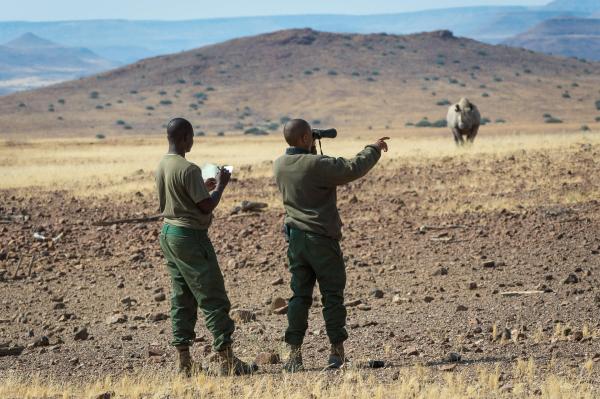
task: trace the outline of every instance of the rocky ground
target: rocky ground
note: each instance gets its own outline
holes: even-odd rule
[[[425,162],[393,161],[377,168],[371,176],[339,190],[345,237],[342,246],[347,260],[348,350],[355,360],[382,359],[391,367],[372,372],[384,380],[393,380],[399,367],[420,364],[445,370],[475,369],[475,365],[496,365],[508,372],[516,358],[533,358],[540,369],[557,369],[559,373],[580,372],[585,361],[600,362],[600,242],[598,188],[598,149],[586,145],[558,153],[524,152],[509,156],[487,156],[478,160],[460,156]],[[161,221],[110,223],[117,219],[151,217],[157,210],[152,191],[113,198],[75,198],[65,192],[13,192],[0,190],[0,373],[15,372],[84,380],[142,369],[172,370],[173,352],[170,347],[169,282],[157,239]],[[286,244],[280,232],[283,210],[272,206],[261,212],[230,214],[230,208],[219,210],[211,232],[237,319],[236,351],[249,361],[261,352],[281,353],[286,318],[278,308],[290,296],[285,254]],[[305,363],[310,370],[320,370],[325,364],[328,347],[317,289],[305,349]],[[263,178],[232,182],[230,197],[273,203],[277,197],[272,180]],[[209,352],[211,337],[200,322],[194,356],[200,360]],[[278,373],[280,364],[266,364],[260,373]],[[461,356],[458,364],[445,362],[452,352]],[[277,356],[263,356],[267,362],[277,363]]]

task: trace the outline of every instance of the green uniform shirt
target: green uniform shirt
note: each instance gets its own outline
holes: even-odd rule
[[[201,169],[196,165],[188,161],[182,156],[174,154],[167,154],[161,159],[156,172],[156,181],[160,205],[160,210],[166,223],[176,226],[202,230],[207,230],[212,222],[212,214],[203,214],[196,204],[210,197],[203,179]]]
[[[336,158],[305,153],[292,154],[299,151],[290,151],[276,160],[274,164],[274,171],[276,182],[283,197],[283,201],[286,212],[285,224],[293,228],[326,236],[338,240],[342,237],[341,230],[342,224],[337,207],[337,186],[346,184],[362,177],[377,163],[381,156],[380,150],[373,146],[368,146],[352,159]]]

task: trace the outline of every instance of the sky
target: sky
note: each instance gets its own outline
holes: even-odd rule
[[[99,19],[135,19],[172,20],[267,15],[322,14],[326,13],[345,14],[369,14],[392,13],[438,8],[485,5],[521,5],[532,6],[548,4],[551,0],[424,0],[417,1],[403,0],[242,0],[205,1],[201,0],[17,0],[0,0],[0,21],[41,21]]]

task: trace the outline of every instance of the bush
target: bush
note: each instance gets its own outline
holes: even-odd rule
[[[312,124],[315,125],[320,125],[321,123],[321,121],[317,119],[316,119],[312,121]]]
[[[495,76],[494,79],[495,82],[502,82],[503,80],[501,77]]]
[[[162,96],[167,95],[167,92],[165,91],[160,91],[158,94]]]
[[[179,84],[185,84],[186,82],[186,80],[184,79],[178,79],[177,82]]]
[[[146,106],[146,110],[151,111],[155,110],[155,107],[153,106]]]
[[[409,122],[405,123],[405,125],[406,127],[410,127],[414,126],[414,123],[410,122]]]
[[[595,118],[596,123],[597,122],[600,122],[600,116],[599,116]]]
[[[266,127],[267,129],[273,131],[279,129],[280,125],[277,123],[273,122],[266,125]]]
[[[215,88],[211,86],[210,86],[206,88],[206,91],[215,91]]]
[[[217,133],[218,138],[219,137],[223,137],[225,136],[225,132],[221,131]]]
[[[314,73],[310,70],[305,70],[304,73],[306,75],[311,75]]]
[[[553,116],[551,115],[552,114],[547,113],[543,114],[543,117],[546,118],[550,118]]]
[[[356,76],[356,77],[360,76],[360,73],[358,72],[352,72],[352,76]]]
[[[597,100],[595,103],[596,109],[599,110],[600,110],[600,100]]]
[[[329,70],[328,73],[328,75],[332,76],[336,76],[339,74],[334,70]]]
[[[196,99],[205,100],[207,100],[208,96],[203,92],[197,92],[199,93],[195,93],[194,96]]]
[[[90,95],[89,95],[91,99],[98,99],[99,97],[99,92],[95,91],[90,92]]]
[[[448,80],[450,84],[457,84],[459,83],[457,79],[452,78],[448,78],[450,79]]]
[[[563,121],[557,118],[550,116],[545,119],[545,123],[550,124],[558,124],[563,123]]]
[[[61,98],[60,100],[59,98],[57,102],[60,104],[64,105],[66,102],[65,100]]]
[[[100,133],[95,135],[96,139],[102,140],[106,138],[107,137],[103,134]]]
[[[285,124],[291,120],[291,118],[287,116],[284,116],[280,118],[280,122],[282,125]]]
[[[131,89],[130,94],[138,94],[138,91],[136,90],[132,90]]]
[[[123,120],[117,120],[116,123],[118,125],[122,125],[122,126],[126,124],[127,123]]]
[[[268,135],[268,132],[256,127],[255,127],[245,130],[244,133],[246,135],[260,135],[258,136],[264,135]]]
[[[376,79],[370,76],[370,78],[369,76],[366,80],[370,82],[375,82],[376,80]]]
[[[436,105],[441,106],[447,106],[451,104],[451,102],[450,101],[446,99],[443,99],[438,101],[437,100]]]
[[[423,118],[423,119],[415,124],[415,126],[419,128],[428,127],[432,127],[432,123],[426,118]]]
[[[499,124],[506,123],[506,120],[502,119],[497,119],[496,118],[495,123]]]
[[[489,118],[485,117],[481,119],[480,124],[483,126],[488,124],[492,121]]]
[[[486,98],[490,96],[487,92],[483,92],[485,93],[482,93],[482,97]]]
[[[193,82],[193,85],[196,86],[201,86],[202,84],[202,82],[200,81],[197,81]]]
[[[95,108],[99,110],[103,110],[104,108],[104,106],[102,105],[97,105]]]
[[[590,131],[591,130],[588,125],[582,125],[581,127],[581,131],[586,132]]]
[[[160,103],[162,105],[169,106],[167,105],[172,105],[172,101],[170,100],[161,100]]]
[[[126,130],[131,130],[134,128],[130,125],[126,125],[122,127]]]
[[[477,54],[481,56],[485,56],[484,57],[488,55],[488,53],[487,52],[483,50],[479,50],[478,52],[477,50]]]
[[[204,136],[205,136],[205,132],[203,131],[196,131],[195,134],[195,136],[199,137]]]
[[[447,127],[447,120],[443,119],[441,119],[434,122],[433,122],[431,126],[436,128],[440,128]]]
[[[571,96],[569,92],[567,91],[566,91],[562,94],[562,98],[569,99],[571,98]]]

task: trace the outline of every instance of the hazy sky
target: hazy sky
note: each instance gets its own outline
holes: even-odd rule
[[[374,14],[421,10],[425,9],[481,5],[544,5],[552,0],[422,0],[418,1],[402,0],[294,0],[229,0],[213,1],[191,0],[0,0],[0,20],[24,20],[29,21],[120,18],[125,19],[193,19],[240,16],[325,13],[348,14]]]

